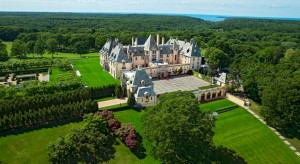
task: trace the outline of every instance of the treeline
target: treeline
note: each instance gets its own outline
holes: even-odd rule
[[[119,85],[113,84],[109,84],[111,85],[106,85],[99,87],[92,87],[88,89],[91,91],[92,98],[95,99],[106,97],[110,97],[114,94],[116,93],[114,91],[116,87],[119,87]]]
[[[57,94],[42,95],[36,94],[35,96],[19,98],[16,98],[8,100],[0,100],[0,105],[1,103],[0,110],[1,116],[15,114],[20,112],[22,113],[27,112],[30,110],[36,110],[47,107],[52,106],[57,106],[72,103],[79,102],[84,100],[88,100],[92,98],[90,91],[87,89],[76,89],[78,90],[74,90],[65,92],[55,93]]]
[[[56,59],[42,58],[44,59],[35,60],[37,59],[18,60],[12,60],[4,62],[0,62],[0,74],[20,72],[28,70],[34,70],[47,69],[51,67],[57,67],[57,68],[69,70],[72,69],[70,63],[71,65],[71,61],[70,60],[62,59]]]
[[[35,110],[21,111],[21,110],[16,113],[7,115],[2,115],[2,118],[0,120],[0,133],[9,132],[13,130],[36,127],[39,127],[55,123],[71,121],[77,119],[81,119],[84,114],[96,112],[99,109],[95,101],[89,100],[83,100],[83,101],[72,103],[48,106],[49,107],[40,108]]]

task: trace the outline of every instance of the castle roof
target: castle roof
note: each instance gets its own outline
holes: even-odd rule
[[[158,47],[153,37],[151,36],[153,35],[150,35],[144,45],[144,50],[150,51],[151,50],[158,50]]]
[[[125,63],[129,63],[131,62],[126,53],[124,52],[123,47],[122,45],[116,45],[112,50],[110,56],[109,55],[109,60],[113,60],[112,61],[121,63],[124,59]]]
[[[145,69],[141,68],[137,68],[133,75],[129,80],[129,82],[128,80],[129,84],[134,85],[138,87],[141,87],[142,86],[141,81],[144,80],[145,84],[145,86],[153,85],[153,82],[152,81],[146,72]]]
[[[156,96],[156,94],[153,89],[149,86],[147,87],[139,87],[135,95],[136,99],[138,97],[144,97],[146,93],[148,96]]]
[[[108,39],[107,41],[100,51],[101,54],[105,56],[105,55],[109,55],[111,52],[113,48],[116,44],[116,42],[111,39]]]

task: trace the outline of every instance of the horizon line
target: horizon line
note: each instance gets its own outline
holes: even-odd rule
[[[136,14],[155,15],[160,15],[179,16],[187,16],[191,17],[196,15],[201,16],[212,16],[226,18],[254,18],[252,19],[259,18],[267,19],[294,20],[300,20],[300,17],[287,17],[269,16],[258,16],[240,15],[230,15],[210,14],[192,13],[176,13],[152,12],[100,12],[82,11],[25,11],[11,11],[5,10],[7,11],[1,11],[0,9],[0,13],[43,13],[60,13],[87,14],[117,14],[124,15],[126,14],[131,15]]]

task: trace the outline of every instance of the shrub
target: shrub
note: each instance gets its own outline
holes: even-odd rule
[[[135,133],[135,131],[132,125],[130,124],[123,124],[120,128],[115,131],[115,133],[119,138],[120,136],[121,140],[125,140],[127,136],[133,132],[134,131]]]
[[[187,73],[189,75],[193,75],[193,71],[192,70],[188,70]]]
[[[108,122],[108,126],[111,131],[113,132],[120,128],[121,124],[120,122],[114,119],[110,119],[106,122]]]
[[[103,111],[99,112],[101,111],[96,112],[96,116],[97,115],[101,117],[106,120],[109,120],[114,118],[114,115],[112,111],[105,110]]]

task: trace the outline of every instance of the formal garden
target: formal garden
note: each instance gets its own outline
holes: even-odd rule
[[[236,152],[249,163],[275,163],[279,161],[285,163],[296,163],[300,161],[298,157],[269,129],[246,111],[242,108],[238,108],[218,115],[213,130],[215,134],[212,141],[218,146],[221,145]],[[0,151],[5,153],[0,153],[0,159],[4,162],[17,162],[21,160],[30,163],[38,161],[44,162],[48,160],[47,153],[47,147],[50,142],[54,142],[60,136],[64,136],[69,133],[72,129],[80,127],[85,123],[81,121],[63,125],[44,128],[26,132],[15,135],[11,134],[0,138]],[[130,123],[142,138],[141,142],[144,148],[143,152],[145,156],[139,156],[135,154],[118,138],[116,138],[115,144],[113,144],[114,153],[113,158],[105,163],[160,163],[150,154],[151,150],[151,144],[145,139],[142,126],[143,111],[134,109],[124,104],[122,106],[118,105],[104,108],[99,111],[108,110],[113,111],[114,119],[118,120],[122,124]],[[236,105],[226,99],[222,99],[202,104],[197,108],[206,112],[211,112],[234,106]]]

